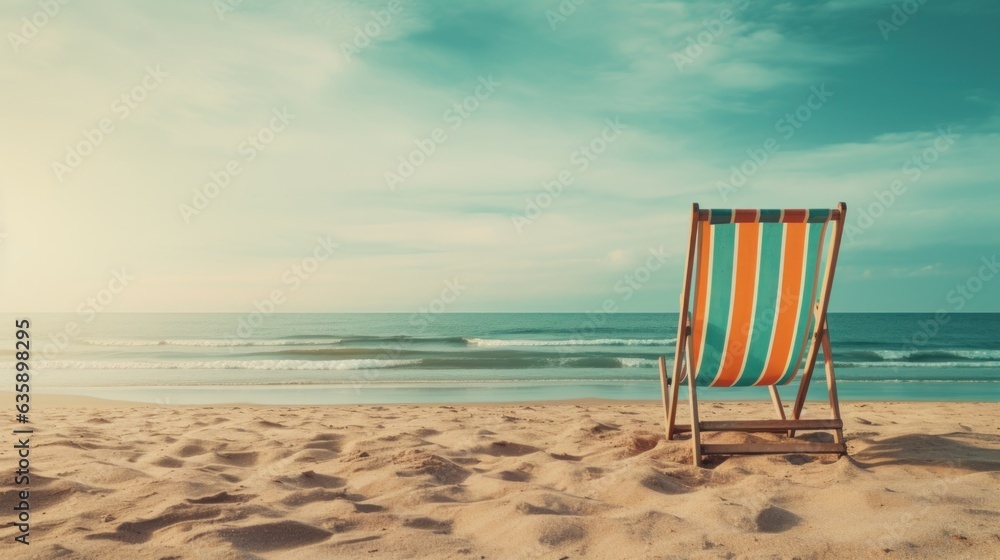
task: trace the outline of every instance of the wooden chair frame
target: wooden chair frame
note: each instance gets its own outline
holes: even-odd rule
[[[703,455],[806,453],[846,453],[827,319],[827,312],[847,212],[846,203],[840,203],[830,220],[835,228],[827,257],[827,268],[823,278],[818,302],[813,311],[815,324],[810,349],[804,364],[799,388],[790,419],[786,419],[785,410],[775,385],[768,386],[778,420],[714,421],[704,422],[699,420],[694,367],[688,356],[693,355],[692,320],[690,309],[691,286],[699,223],[710,218],[710,210],[700,210],[698,204],[693,205],[690,236],[685,268],[685,276],[681,298],[677,342],[672,380],[668,378],[665,357],[659,357],[659,366],[667,440],[672,440],[677,433],[691,432],[692,437],[694,464],[701,467]],[[701,444],[701,432],[713,431],[763,432],[786,433],[790,439],[797,430],[831,430],[834,435],[834,443],[816,443],[797,440],[783,443]],[[812,420],[800,419],[820,347],[822,346],[832,419]],[[691,424],[676,424],[676,416],[680,385],[686,376],[688,384],[691,418]]]

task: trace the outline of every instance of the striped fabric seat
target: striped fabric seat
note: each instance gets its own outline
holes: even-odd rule
[[[695,275],[692,308],[692,360],[697,385],[718,387],[779,385],[792,382],[809,349],[815,327],[815,309],[820,295],[818,287],[824,275],[828,225],[839,215],[838,209],[784,210],[700,210],[697,228]]]

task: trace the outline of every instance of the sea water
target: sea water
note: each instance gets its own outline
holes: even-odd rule
[[[92,315],[37,314],[30,316],[32,388],[34,392],[72,394],[137,401],[182,404],[237,402],[271,404],[490,402],[587,398],[659,400],[660,392],[657,358],[663,354],[672,369],[678,314],[319,314],[102,314]],[[1000,314],[954,314],[944,320],[928,314],[832,314],[829,319],[839,393],[842,400],[881,400],[1000,401]],[[708,400],[768,399],[766,388],[751,388],[699,389],[699,397]],[[14,317],[5,315],[9,328],[0,330],[4,368],[14,370]],[[809,395],[810,399],[827,399],[821,356]],[[793,396],[799,379],[780,389],[785,398]]]

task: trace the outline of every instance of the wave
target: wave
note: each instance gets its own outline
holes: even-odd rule
[[[964,361],[942,362],[921,362],[899,361],[863,362],[843,362],[835,360],[835,366],[843,368],[1000,368],[1000,361]]]
[[[658,367],[658,361],[654,359],[654,360],[639,358],[616,358],[621,363],[621,367],[627,368],[640,367]]]
[[[401,386],[441,385],[459,386],[501,384],[571,384],[588,383],[603,384],[640,383],[654,381],[652,378],[615,377],[611,378],[590,378],[586,377],[576,378],[565,377],[549,378],[489,378],[467,379],[407,379],[366,377],[362,379],[346,377],[338,378],[273,380],[243,380],[236,382],[220,380],[214,380],[209,383],[189,384],[157,383],[138,383],[134,385],[114,385],[113,388],[146,387],[243,387],[266,386],[299,386],[378,385]],[[91,389],[103,385],[63,385],[59,389]]]
[[[675,343],[677,339],[581,339],[559,340],[521,340],[499,339],[467,338],[468,345],[483,347],[532,346],[651,346],[665,345]]]
[[[875,364],[889,362],[927,363],[933,365],[940,365],[953,362],[981,362],[1000,361],[1000,350],[968,349],[947,350],[939,349],[937,350],[919,350],[915,351],[901,350],[874,350],[834,352],[835,359],[853,363],[870,363]]]
[[[161,346],[225,347],[272,346],[322,345],[339,343],[341,339],[331,339],[322,340],[288,340],[276,339],[272,340],[210,339],[124,339],[118,340],[114,339],[82,340],[83,344],[101,346],[133,346],[138,347]]]
[[[418,344],[448,344],[465,345],[468,339],[460,336],[430,336],[422,337],[407,335],[367,335],[363,336],[341,336],[341,342],[346,343],[382,343],[386,342]]]
[[[362,359],[319,361],[293,360],[226,360],[149,362],[139,361],[71,361],[67,360],[39,361],[32,365],[39,370],[49,369],[60,370],[67,369],[118,370],[126,369],[145,370],[173,369],[184,370],[202,369],[207,370],[226,370],[230,369],[251,370],[339,370],[382,369],[408,366],[417,364],[421,360]],[[14,364],[6,364],[12,369]]]
[[[656,359],[628,357],[592,356],[566,358],[538,357],[513,357],[507,356],[488,358],[469,356],[415,359],[379,359],[375,358],[332,360],[293,360],[289,359],[253,360],[196,360],[174,361],[85,361],[63,360],[40,361],[34,366],[38,369],[64,370],[69,369],[111,370],[137,370],[170,369],[191,370],[199,369],[210,370],[230,369],[263,370],[345,370],[397,368],[431,369],[502,370],[550,368],[579,368],[602,369],[633,368],[657,368]],[[14,364],[6,364],[12,368]]]
[[[348,335],[290,335],[281,338],[269,339],[242,339],[238,338],[210,339],[99,339],[83,340],[83,344],[101,346],[139,347],[162,346],[229,347],[334,345],[351,343],[366,344],[382,343],[433,344],[445,344],[466,345],[468,338],[456,336],[430,337],[419,337],[404,335],[373,336],[361,335],[356,336]]]

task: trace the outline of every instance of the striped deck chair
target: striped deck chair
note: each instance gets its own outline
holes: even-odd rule
[[[696,466],[708,455],[784,453],[846,453],[826,317],[847,207],[842,202],[837,209],[785,210],[705,210],[694,204],[672,380],[668,379],[664,356],[659,361],[667,440],[682,432],[691,432]],[[699,421],[696,387],[767,386],[777,413],[778,420]],[[817,443],[791,439],[785,443],[701,444],[701,431],[778,432],[793,437],[796,430],[833,430],[835,443]],[[821,345],[824,356],[832,419],[803,420],[800,416]],[[801,369],[803,375],[789,420],[775,386],[790,383]],[[675,424],[679,385],[687,378],[691,411],[691,425]]]

